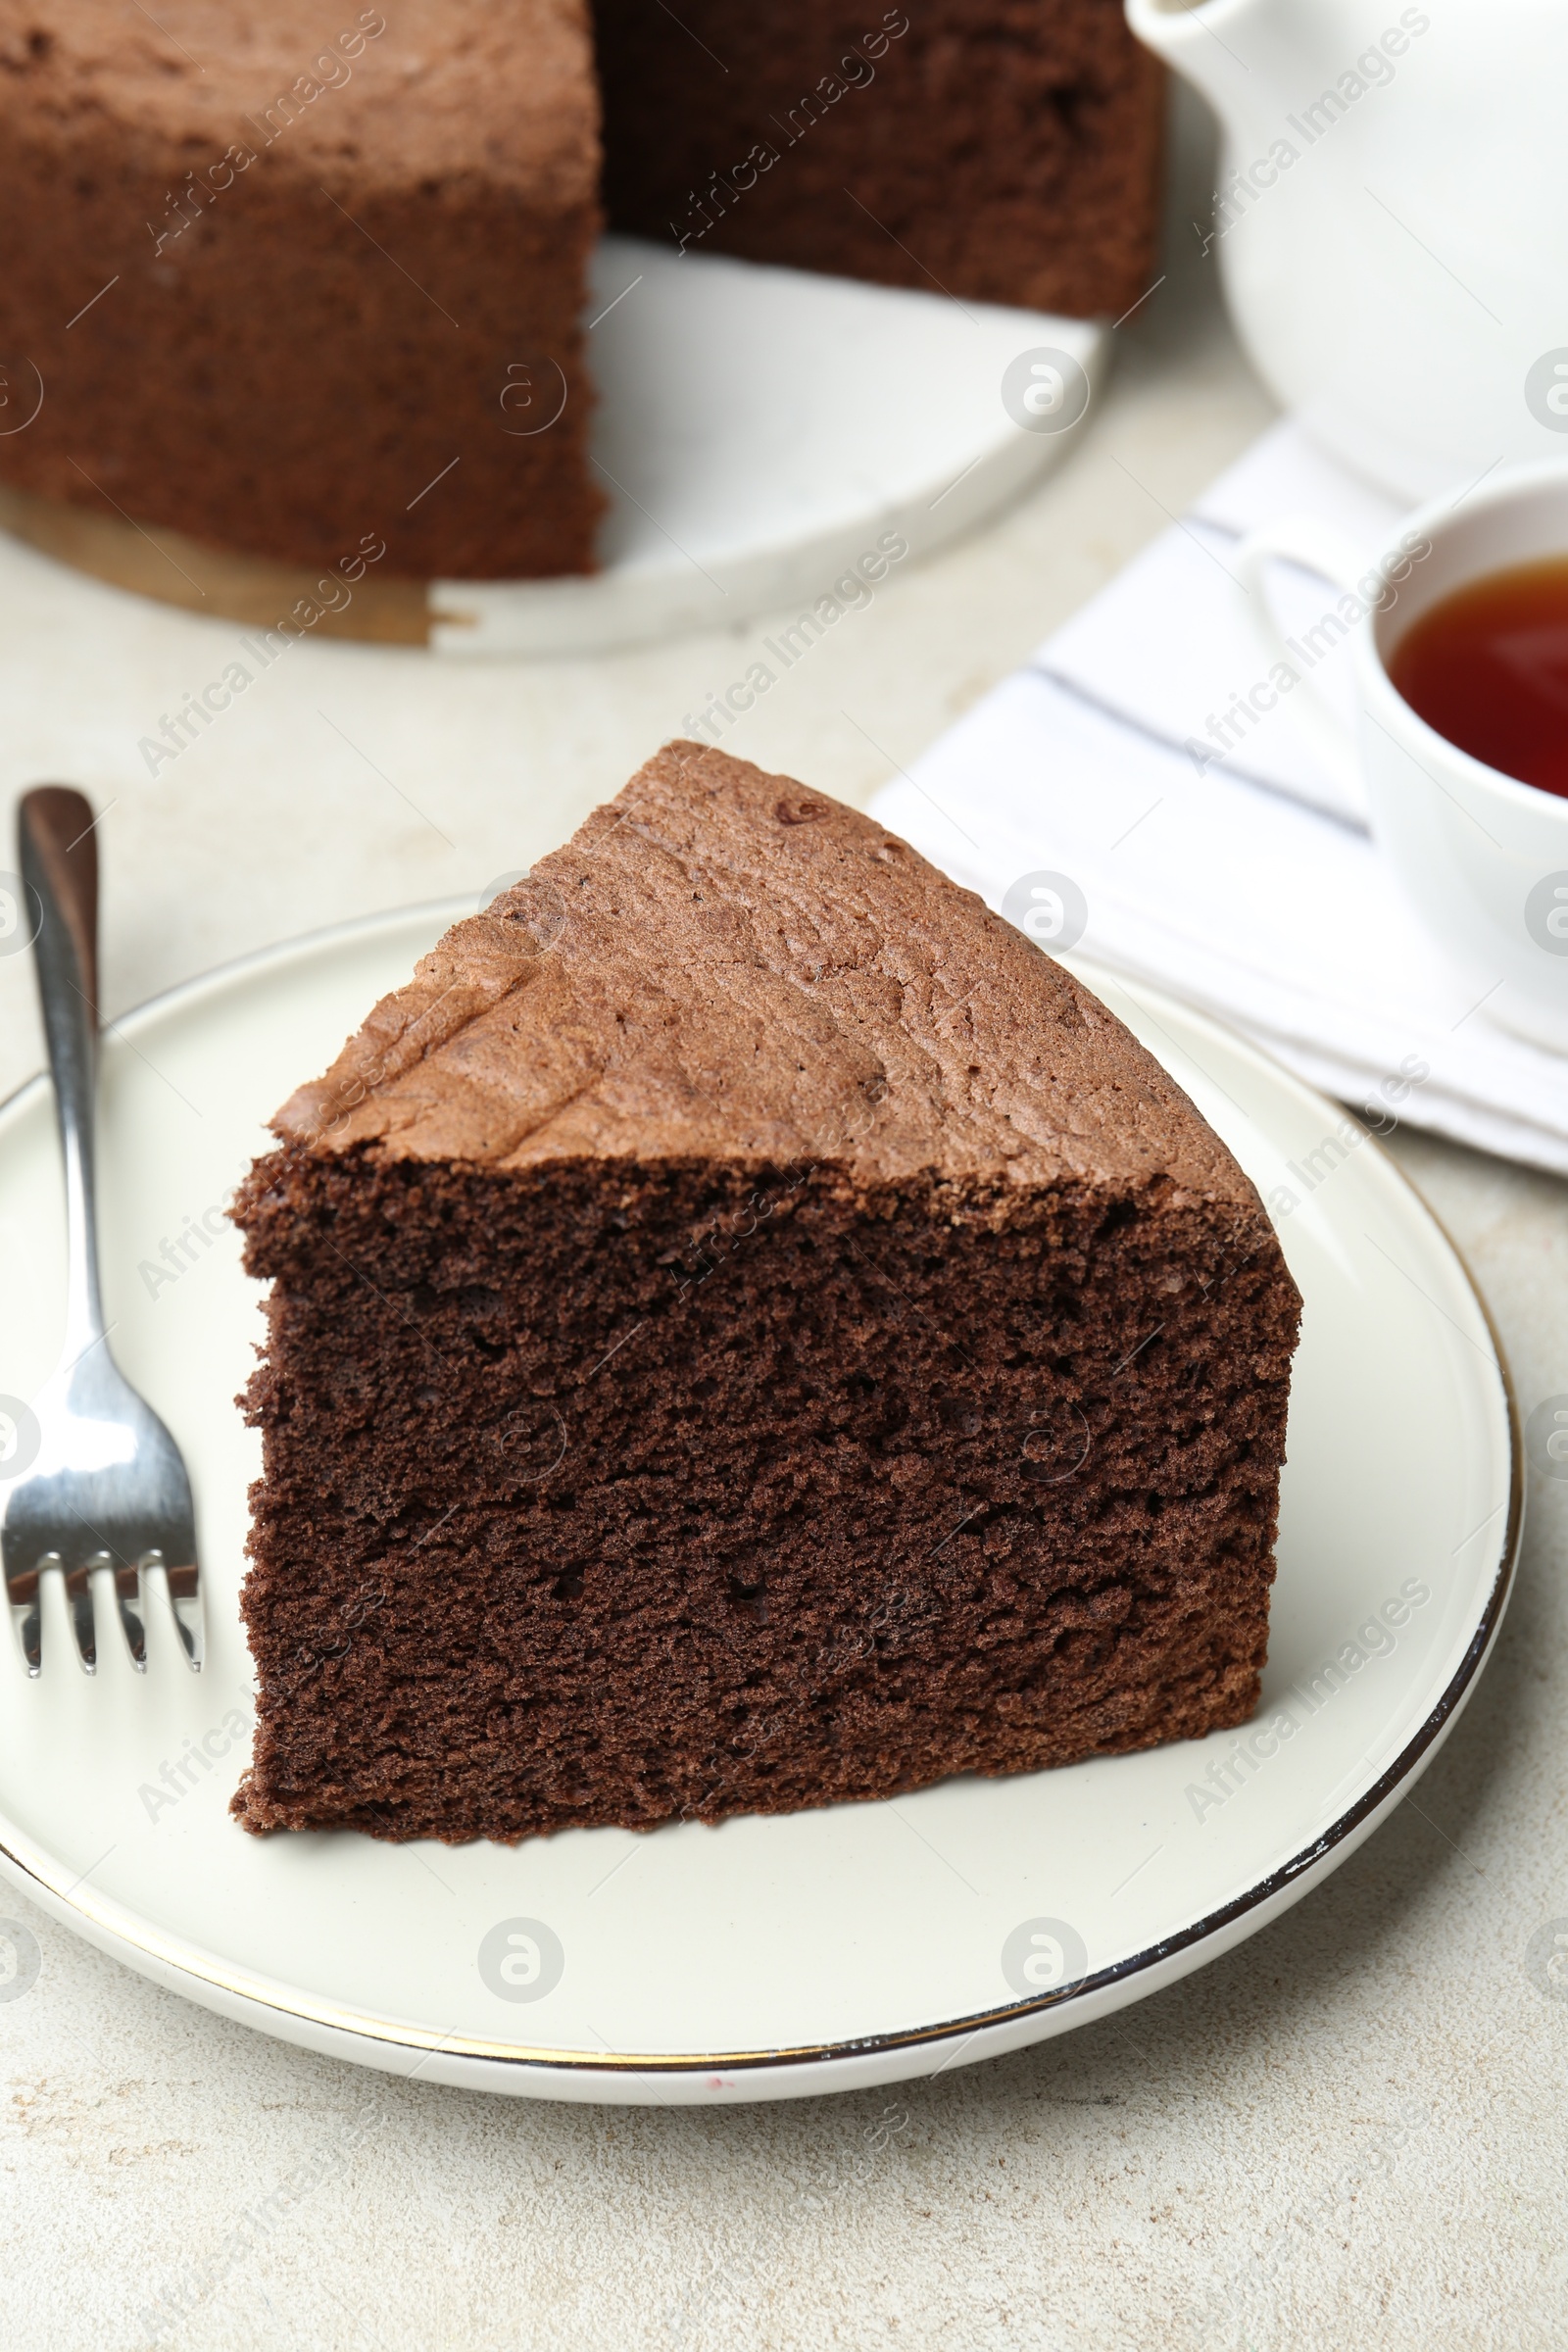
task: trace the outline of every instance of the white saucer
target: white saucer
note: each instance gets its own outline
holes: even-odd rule
[[[220,1205],[265,1137],[262,1123],[465,906],[382,916],[258,956],[172,993],[122,1021],[104,1051],[103,1241],[114,1349],[182,1445],[197,1494],[211,1649],[205,1673],[186,1672],[169,1627],[144,1679],[111,1640],[96,1682],[78,1672],[59,1601],[36,1684],[0,1622],[0,1867],[55,1917],[148,1976],[220,2012],[317,2050],[468,2087],[614,2103],[728,2101],[879,2084],[1015,2048],[1138,1999],[1238,1943],[1333,1870],[1414,1783],[1463,1705],[1498,1627],[1515,1552],[1520,1486],[1506,1380],[1486,1316],[1450,1245],[1389,1161],[1368,1142],[1307,1191],[1299,1170],[1344,1114],[1207,1020],[1100,973],[1085,974],[1181,1081],[1261,1187],[1306,1193],[1282,1234],[1307,1307],[1293,1395],[1272,1645],[1262,1712],[1248,1731],[1025,1778],[956,1781],[891,1802],[636,1835],[591,1830],[509,1848],[390,1845],[348,1834],[249,1838],[224,1810],[245,1757],[250,1674],[235,1604],[257,1443],[233,1407],[261,1323]],[[61,1331],[64,1251],[50,1093],[34,1081],[0,1110],[0,1392],[27,1399],[52,1368]]]
[[[1003,375],[1029,351],[1063,351],[1096,385],[1107,337],[1098,323],[897,289],[608,236],[593,260],[588,356],[598,392],[592,451],[611,508],[600,536],[601,572],[585,579],[431,584],[432,649],[458,655],[572,653],[743,622],[792,604],[809,607],[886,532],[902,533],[914,557],[925,556],[1001,507],[1083,435],[1079,422],[1059,431],[1024,429],[1004,407]]]

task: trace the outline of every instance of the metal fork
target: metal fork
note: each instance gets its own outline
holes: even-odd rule
[[[96,820],[85,797],[64,787],[43,787],[25,795],[19,810],[19,862],[31,917],[38,922],[34,954],[64,1160],[68,1228],[67,1334],[60,1366],[33,1401],[29,1467],[0,1488],[0,1564],[29,1675],[41,1672],[41,1581],[50,1570],[62,1571],[77,1653],[88,1674],[98,1664],[94,1590],[112,1592],[132,1660],[146,1671],[147,1576],[162,1570],[186,1661],[194,1671],[202,1663],[203,1638],[191,1489],[180,1453],[160,1419],[124,1380],[110,1356],[100,1300],[96,1242],[94,1138],[98,1037]]]

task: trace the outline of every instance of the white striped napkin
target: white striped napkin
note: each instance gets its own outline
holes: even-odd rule
[[[1227,562],[1244,532],[1283,513],[1315,514],[1375,553],[1396,538],[1397,511],[1285,423],[1272,428],[1201,500],[874,801],[873,813],[995,906],[1018,917],[1015,885],[1033,876],[1062,876],[1082,894],[1083,952],[1218,1015],[1304,1076],[1387,1127],[1390,1113],[1485,1150],[1568,1175],[1568,1062],[1494,1026],[1417,926],[1368,836],[1364,809],[1316,764],[1292,726],[1288,697],[1260,717],[1247,698],[1269,671]],[[1294,635],[1312,630],[1339,596],[1320,577],[1281,567],[1276,606]],[[1345,642],[1326,653],[1312,674],[1348,714],[1352,696]]]

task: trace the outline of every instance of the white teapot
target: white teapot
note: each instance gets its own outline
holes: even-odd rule
[[[1233,317],[1258,371],[1317,440],[1406,501],[1460,487],[1497,464],[1568,454],[1568,4],[1550,0],[1125,0],[1134,33],[1205,95],[1224,124],[1225,152],[1212,233]]]

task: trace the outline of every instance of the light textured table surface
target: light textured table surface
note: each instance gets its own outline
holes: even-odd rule
[[[41,1948],[36,1983],[1,2007],[0,2345],[115,2348],[153,2341],[146,2312],[167,2289],[190,2311],[158,2339],[183,2346],[440,2348],[825,2346],[1308,2347],[1568,2345],[1568,2004],[1526,1967],[1531,1936],[1568,1909],[1568,1481],[1535,1483],[1521,1579],[1497,1653],[1455,1735],[1410,1799],[1322,1888],[1229,1957],[1120,2016],[1006,2060],[890,2092],[715,2112],[558,2107],[416,2086],[294,2051],[169,1997],[0,1890]],[[287,697],[257,694],[151,783],[134,742],[207,675],[231,631],[97,589],[0,544],[4,800],[43,776],[76,781],[104,805],[106,995],[112,1011],[246,949],[355,913],[480,886],[560,840],[774,624],[590,661],[467,669],[405,652],[302,644]],[[1188,223],[1212,184],[1198,146],[1174,194],[1171,276],[1117,338],[1116,377],[1072,462],[990,531],[891,581],[734,729],[732,748],[859,803],[1153,534],[1267,421],[1270,406],[1234,347]],[[1568,1387],[1568,1187],[1413,1136],[1393,1146],[1465,1250],[1503,1334],[1523,1409]],[[29,975],[0,959],[0,1088],[39,1061]]]

